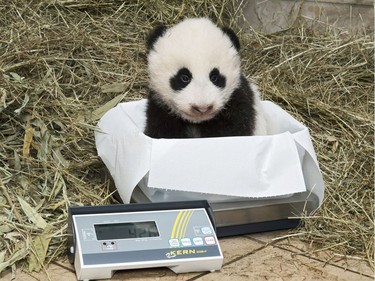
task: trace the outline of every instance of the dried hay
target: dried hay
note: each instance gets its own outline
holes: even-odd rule
[[[15,268],[16,261],[25,261],[29,270],[39,271],[44,265],[65,254],[67,233],[67,211],[69,205],[93,205],[113,203],[109,188],[109,182],[102,177],[102,164],[96,155],[93,134],[96,122],[104,112],[120,101],[129,101],[146,97],[147,91],[144,39],[146,34],[156,22],[174,23],[187,16],[207,16],[221,24],[231,25],[238,30],[235,20],[239,12],[234,0],[189,1],[182,4],[178,1],[147,1],[61,0],[27,1],[15,0],[5,4],[0,4],[0,119],[0,272],[7,268]],[[303,239],[315,245],[315,249],[329,249],[340,255],[352,255],[373,263],[373,77],[373,39],[370,35],[338,36],[329,31],[321,33],[301,26],[271,36],[253,32],[242,35],[244,73],[256,79],[266,98],[278,103],[310,128],[326,184],[326,197],[322,208],[312,217],[304,218],[305,227],[297,231]]]

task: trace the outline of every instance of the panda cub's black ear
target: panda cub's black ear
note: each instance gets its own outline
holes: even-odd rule
[[[148,34],[146,41],[146,45],[148,50],[151,50],[158,39],[160,37],[164,34],[167,29],[167,28],[165,25],[161,24],[157,26]]]
[[[224,27],[220,29],[229,37],[232,42],[233,45],[236,49],[238,52],[240,49],[240,43],[239,39],[234,31],[228,27]]]

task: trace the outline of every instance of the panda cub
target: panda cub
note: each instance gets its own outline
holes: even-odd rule
[[[153,138],[183,138],[266,135],[265,121],[262,114],[259,95],[256,86],[248,82],[242,73],[239,53],[240,45],[238,37],[231,29],[218,27],[206,18],[193,18],[185,20],[170,28],[159,26],[152,31],[147,38],[148,56],[148,69],[150,81],[149,85],[150,89],[147,105],[145,134]]]

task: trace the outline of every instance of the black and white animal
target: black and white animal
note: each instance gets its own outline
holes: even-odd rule
[[[146,123],[145,134],[153,138],[182,138],[205,137],[240,136],[261,135],[266,134],[265,122],[261,111],[259,93],[255,85],[248,82],[242,73],[239,53],[240,43],[234,31],[228,28],[220,28],[206,18],[193,18],[185,20],[170,28],[161,25],[154,29],[147,38],[148,56],[148,69],[150,81],[150,90],[146,112]]]

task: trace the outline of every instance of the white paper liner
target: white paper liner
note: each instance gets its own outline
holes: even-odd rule
[[[316,156],[311,140],[308,129],[279,107],[271,102],[265,101],[261,103],[266,118],[269,135],[265,136],[211,138],[189,139],[153,139],[143,134],[145,123],[146,99],[134,102],[122,103],[107,112],[100,120],[95,134],[98,153],[110,172],[120,195],[125,204],[129,202],[134,188],[142,181],[141,188],[148,197],[164,195],[173,194],[173,200],[181,193],[181,201],[186,194],[191,199],[192,194],[196,194],[196,199],[219,200],[227,198],[259,198],[285,196],[300,192],[309,191],[317,195],[321,204],[324,194],[324,186]]]

